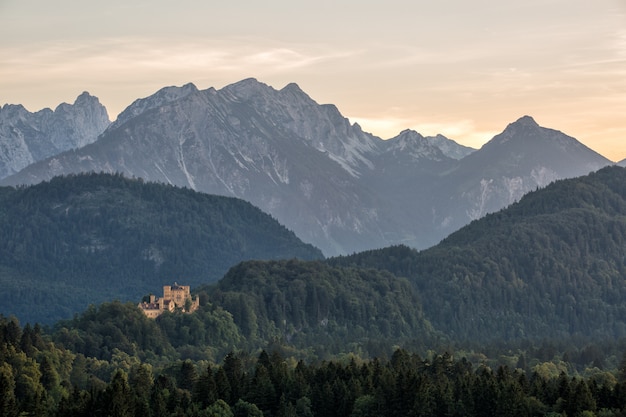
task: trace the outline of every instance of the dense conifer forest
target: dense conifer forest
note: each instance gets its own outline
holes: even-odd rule
[[[568,374],[567,368],[560,370],[554,362],[538,363],[529,372],[521,361],[515,366],[487,360],[472,362],[462,355],[429,352],[424,356],[397,348],[386,358],[363,359],[354,354],[323,361],[298,360],[277,350],[261,350],[254,354],[241,351],[227,353],[216,362],[185,359],[173,360],[164,366],[156,366],[113,348],[108,359],[99,359],[71,351],[56,343],[38,326],[22,328],[16,320],[0,317],[0,416],[9,417],[24,415],[71,417],[92,416],[313,416],[335,417],[354,416],[619,416],[626,415],[626,365],[623,361],[615,371],[597,371],[585,376]]]

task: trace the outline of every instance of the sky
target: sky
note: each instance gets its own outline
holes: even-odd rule
[[[0,0],[0,104],[22,104],[31,112],[74,100],[84,90],[99,98],[112,120],[136,99],[149,96],[163,87],[193,82],[199,89],[220,88],[251,76],[279,90],[294,81],[318,104],[333,103],[346,118],[385,140],[405,129],[413,129],[426,136],[440,133],[464,145],[478,148],[524,114],[532,116],[540,125],[562,131],[615,162],[626,158],[626,0],[536,0],[514,1],[490,0],[382,0],[267,0],[263,1],[129,0],[90,1],[80,0]]]

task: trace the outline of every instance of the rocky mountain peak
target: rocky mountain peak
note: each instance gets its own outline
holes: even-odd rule
[[[535,127],[539,127],[538,123],[530,116],[526,115],[521,117],[516,121],[510,124],[509,126],[513,125],[524,126]]]
[[[276,91],[271,87],[253,78],[248,78],[226,86],[219,91],[222,93],[229,94],[236,98],[245,100],[255,96],[268,94]]]
[[[507,126],[500,134],[496,135],[493,139],[486,143],[483,147],[488,148],[495,146],[500,146],[504,145],[508,147],[512,146],[527,147],[531,144],[540,144],[546,140],[548,131],[552,130],[541,127],[531,116],[523,116],[514,122],[507,125]]]
[[[541,131],[543,129],[531,116],[524,116],[509,124],[508,124],[504,130],[485,145],[490,145],[490,142],[499,143],[504,143],[509,141],[510,139],[515,138],[519,139],[524,137],[528,140],[529,138],[541,136]]]
[[[298,84],[294,83],[289,83],[279,91],[283,94],[287,94],[291,96],[305,98],[308,100],[312,100],[311,99],[308,94],[307,94],[300,88]]]
[[[92,96],[89,92],[85,91],[84,91],[77,97],[74,103],[74,105],[83,105],[95,102],[99,103],[98,97]]]
[[[146,98],[137,99],[121,113],[115,121],[111,124],[110,128],[117,128],[131,119],[147,111],[177,100],[198,92],[197,87],[192,83],[187,83],[181,87],[171,86],[162,88],[152,95]]]
[[[409,157],[414,160],[425,158],[436,161],[446,159],[446,157],[442,151],[437,146],[430,142],[422,134],[410,129],[405,129],[400,134],[393,138],[386,141],[387,149],[386,151],[398,156],[402,154],[403,158]]]
[[[397,135],[397,136],[386,141],[390,149],[404,150],[408,147],[413,147],[418,146],[422,147],[426,144],[424,136],[417,132],[413,130],[409,129],[405,129]]]
[[[0,110],[0,121],[8,119],[21,118],[30,113],[26,110],[24,106],[19,104],[5,104]]]
[[[98,99],[83,91],[77,98],[73,104],[61,103],[53,111],[48,108],[32,113],[28,111],[21,105],[4,105],[0,112],[0,170],[0,179],[10,175],[35,162],[71,149],[75,149],[95,141],[100,134],[109,126],[110,122],[106,108],[100,104]]]
[[[395,137],[398,139],[407,140],[421,140],[425,139],[423,135],[416,131],[411,129],[406,129],[402,131],[401,131],[399,135]]]
[[[454,141],[440,134],[435,135],[437,136],[432,136],[426,137],[426,140],[432,144],[437,147],[448,157],[457,160],[459,160],[473,153],[476,149],[467,146],[461,145]]]

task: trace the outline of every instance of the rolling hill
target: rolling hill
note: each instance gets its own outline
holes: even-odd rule
[[[175,281],[194,286],[216,281],[232,266],[244,260],[255,259],[321,259],[323,254],[317,249],[302,242],[290,231],[259,209],[239,199],[207,195],[190,190],[107,174],[83,174],[57,178],[29,187],[0,187],[0,284],[4,290],[0,293],[0,314],[15,314],[21,321],[51,323],[61,318],[68,318],[91,304],[115,299],[139,301],[143,295],[161,290],[161,286]]]

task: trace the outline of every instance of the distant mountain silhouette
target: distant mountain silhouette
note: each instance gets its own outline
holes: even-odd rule
[[[110,123],[105,107],[99,103],[98,99],[85,92],[79,95],[73,105],[65,103],[59,105],[54,111],[46,109],[33,113],[29,112],[22,105],[5,105],[0,108],[0,179],[15,173],[35,162],[71,149],[75,149],[95,141]]]
[[[557,179],[587,174],[612,162],[558,131],[539,127],[531,117],[523,117],[474,153],[442,137],[424,138],[418,132],[406,131],[386,141],[365,132],[356,124],[352,124],[332,105],[319,105],[294,83],[277,90],[253,79],[247,79],[218,90],[211,88],[201,91],[191,84],[180,87],[168,87],[130,105],[95,143],[34,164],[3,181],[7,185],[36,183],[57,175],[91,171],[120,172],[128,176],[182,186],[208,193],[242,198],[261,208],[297,234],[302,239],[320,248],[327,255],[344,254],[401,243],[417,248],[429,247],[472,220],[511,204],[527,192]]]
[[[529,193],[509,207],[475,221],[457,231],[432,248],[419,252],[402,245],[328,260],[333,265],[383,269],[407,278],[416,285],[427,318],[434,326],[454,339],[483,344],[492,341],[577,337],[614,339],[626,336],[626,282],[623,278],[626,273],[626,169],[612,165],[587,176],[557,181],[541,189]]]

